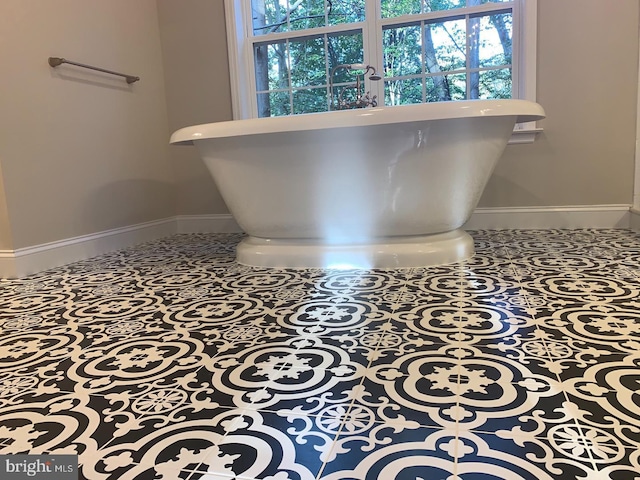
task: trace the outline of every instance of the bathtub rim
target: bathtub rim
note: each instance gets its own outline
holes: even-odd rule
[[[516,99],[506,99],[504,100],[470,100],[441,102],[395,106],[313,113],[287,116],[226,121],[189,126],[180,129],[171,134],[170,145],[191,145],[195,141],[206,139],[247,136],[274,133],[357,127],[373,125],[406,123],[424,121],[481,117],[516,116],[516,123],[531,122],[545,118],[545,112],[541,105],[531,101]]]

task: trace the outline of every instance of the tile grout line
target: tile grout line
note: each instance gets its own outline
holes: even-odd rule
[[[346,412],[343,418],[336,434],[334,437],[330,452],[336,447],[336,443],[341,434],[356,403],[356,398],[354,397],[350,402]],[[362,387],[367,377],[367,374],[374,360],[372,357],[368,362],[365,368],[363,377],[357,387]],[[328,462],[324,461],[321,466],[315,480],[321,480],[323,474]],[[385,335],[383,330],[378,337],[374,352],[377,352]],[[407,286],[406,277],[403,282],[403,286],[400,291],[400,300],[406,292]],[[384,324],[390,324],[391,318],[398,308],[399,302],[398,302],[390,314],[390,318]],[[369,273],[371,270],[367,270]]]
[[[459,413],[461,409],[460,403],[462,386],[461,383],[462,359],[460,355],[463,347],[462,343],[463,333],[462,324],[463,310],[462,305],[459,305],[458,315],[459,315],[457,328],[458,332],[458,336],[456,344],[458,352],[457,362],[457,380],[456,387],[458,391],[456,393],[456,400],[455,411]],[[455,420],[455,428],[454,469],[453,476],[457,478],[460,460],[460,450],[463,442],[460,438],[460,417],[458,413]],[[465,263],[461,261],[458,271],[458,277],[459,295],[461,302],[465,297]]]
[[[539,323],[537,320],[536,313],[530,302],[530,293],[521,282],[521,280],[518,280],[518,284],[521,291],[524,292],[524,298],[528,308],[532,310],[531,317],[534,319],[536,331],[540,331]],[[583,430],[577,419],[573,417],[572,421],[580,436],[579,440],[585,447],[589,454],[589,458],[591,459],[591,465],[594,470],[598,470],[591,454],[586,447],[587,440]],[[540,335],[540,340],[543,345],[549,362],[553,364],[554,360],[544,335]],[[571,402],[566,391],[563,386],[563,382],[559,373],[553,373],[558,382],[558,384],[561,389],[566,402]],[[509,256],[510,266],[515,274],[517,268],[512,260],[509,249],[507,247],[507,253]],[[548,437],[548,432],[545,432],[544,437],[548,441],[552,441],[552,438]]]

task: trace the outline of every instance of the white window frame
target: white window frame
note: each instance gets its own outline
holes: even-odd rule
[[[233,114],[235,120],[257,117],[257,103],[255,85],[255,72],[254,68],[251,17],[251,0],[224,0],[227,35]],[[536,101],[537,0],[513,0],[513,68],[516,81],[513,86],[514,98]],[[540,131],[535,122],[517,124],[510,143],[528,143],[534,141],[536,133]],[[382,57],[381,46],[373,39],[368,38],[367,29],[363,27],[363,41],[370,55],[376,58],[364,58],[364,62],[376,66],[380,65]],[[376,2],[366,2],[366,18],[374,18],[376,30],[381,33],[383,25],[397,22],[397,19],[380,19]],[[384,98],[382,82],[372,87],[372,94],[377,94],[379,98]],[[322,28],[323,33],[344,30],[344,26]],[[300,32],[288,32],[283,34],[283,38],[294,35]],[[413,19],[419,19],[427,14],[410,16]],[[357,28],[359,24],[352,24]]]

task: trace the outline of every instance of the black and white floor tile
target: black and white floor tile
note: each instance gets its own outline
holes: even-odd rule
[[[0,281],[0,454],[78,453],[83,479],[283,480],[513,480],[584,479],[640,480],[640,234],[625,230],[472,231],[478,252],[467,262],[437,267],[393,270],[273,270],[237,265],[233,251],[241,235],[179,235],[20,279]]]

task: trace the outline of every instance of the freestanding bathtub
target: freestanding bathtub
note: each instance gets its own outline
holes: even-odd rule
[[[247,235],[237,247],[238,263],[254,266],[302,268],[352,267],[357,268],[396,268],[426,266],[455,262],[470,257],[474,251],[472,238],[461,229],[475,208],[486,184],[511,135],[515,124],[544,118],[541,105],[523,100],[474,100],[351,110],[204,124],[178,130],[171,137],[171,144],[195,144],[231,213]]]

